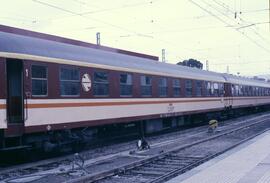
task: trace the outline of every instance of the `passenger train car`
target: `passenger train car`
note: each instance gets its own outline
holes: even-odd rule
[[[194,119],[206,119],[209,114],[220,114],[230,111],[252,109],[260,107],[268,107],[270,103],[270,84],[266,82],[207,71],[159,62],[157,57],[113,48],[106,47],[64,38],[10,27],[0,25],[0,149],[17,148],[28,146],[48,147],[70,139],[84,139],[91,136],[111,134],[115,131],[124,133],[134,128],[139,129],[140,124],[144,124],[144,132],[151,133],[196,122]]]

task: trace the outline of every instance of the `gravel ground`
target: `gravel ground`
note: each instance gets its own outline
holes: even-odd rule
[[[227,134],[223,136],[220,136],[211,140],[197,144],[188,148],[182,149],[177,152],[171,153],[169,157],[168,155],[162,159],[155,161],[149,162],[139,167],[129,170],[125,174],[120,174],[98,181],[98,183],[116,182],[120,183],[133,182],[139,183],[140,182],[151,182],[156,177],[146,177],[149,173],[145,167],[149,167],[150,165],[154,166],[158,162],[163,162],[166,166],[171,164],[173,161],[172,168],[177,164],[180,166],[177,168],[182,168],[191,166],[195,167],[204,162],[200,162],[202,160],[209,157],[213,157],[221,153],[250,138],[261,133],[270,128],[269,120],[268,120],[261,123],[248,128],[245,128],[232,133]],[[196,160],[201,163],[194,165],[192,165]],[[185,165],[186,160],[191,162],[189,164]],[[170,160],[171,154],[172,156],[177,158]],[[152,171],[159,173],[159,169]],[[173,176],[176,176],[185,172],[182,172]],[[183,160],[179,159],[183,158]],[[176,160],[180,160],[177,162]],[[164,175],[160,175],[161,177]]]

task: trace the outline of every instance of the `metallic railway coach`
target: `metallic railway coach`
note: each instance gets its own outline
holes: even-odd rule
[[[144,127],[144,132],[151,133],[190,124],[205,119],[210,115],[219,116],[223,113],[232,111],[237,112],[261,107],[266,108],[270,102],[270,84],[266,82],[240,77],[190,68],[172,64],[158,62],[158,58],[153,56],[112,48],[30,31],[9,27],[1,25],[0,30],[0,150],[4,150],[13,148],[40,147],[47,149],[71,140],[88,140],[96,136],[130,132],[136,129],[141,129],[141,123]]]

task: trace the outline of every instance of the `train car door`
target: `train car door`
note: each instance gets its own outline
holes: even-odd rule
[[[19,136],[23,134],[24,124],[24,110],[23,79],[23,63],[21,60],[7,59],[6,65],[7,79],[7,116],[8,126],[7,135],[10,136]]]
[[[233,103],[233,99],[232,95],[231,84],[229,83],[225,83],[225,96],[224,94],[226,102],[225,103],[225,107],[231,107]]]

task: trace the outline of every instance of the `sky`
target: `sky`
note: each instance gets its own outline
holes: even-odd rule
[[[206,66],[206,60],[209,64],[209,70],[217,72],[236,74],[246,76],[270,74],[270,36],[269,13],[269,0],[1,0],[0,13],[0,24],[46,33],[79,40],[92,43],[96,43],[96,33],[100,31],[101,41],[101,45],[108,46],[143,53],[157,56],[161,59],[162,49],[165,49],[165,58],[167,63],[176,63],[191,58],[199,60]]]

